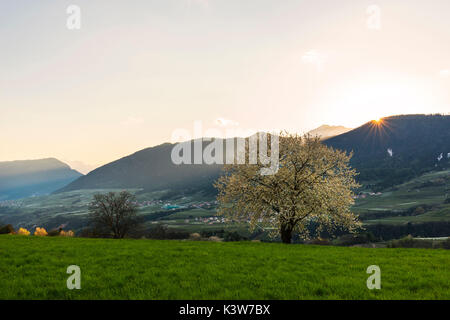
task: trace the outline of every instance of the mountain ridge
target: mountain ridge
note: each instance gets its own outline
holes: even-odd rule
[[[384,118],[379,124],[372,121],[335,137],[325,139],[324,143],[335,148],[354,153],[351,164],[361,173],[360,178],[364,181],[376,180],[380,187],[387,187],[406,179],[416,176],[426,171],[448,165],[447,159],[439,163],[433,159],[445,151],[446,144],[450,153],[450,144],[445,141],[450,141],[450,116],[436,115],[401,115]],[[144,149],[112,162],[94,170],[87,175],[79,178],[56,192],[85,189],[108,188],[143,188],[147,190],[169,189],[176,190],[181,193],[202,190],[206,192],[214,192],[212,184],[220,174],[221,165],[174,165],[170,158],[171,151],[174,144],[166,143],[157,146]],[[419,157],[415,156],[421,149],[425,155]],[[392,149],[393,155],[389,156],[388,149]],[[433,132],[439,127],[441,132]]]
[[[351,163],[360,173],[359,180],[364,181],[377,181],[378,187],[383,188],[392,186],[431,170],[440,170],[450,167],[450,158],[446,156],[450,151],[450,116],[446,115],[401,115],[386,117],[376,121],[370,121],[353,130],[335,137],[324,140],[324,143],[331,147],[353,153]],[[442,160],[438,159],[442,153]]]
[[[46,159],[26,160],[22,160],[6,161],[0,162],[0,200],[12,200],[31,196],[49,194],[80,177],[82,174],[72,169],[65,163],[55,158],[44,158]]]
[[[342,126],[335,126],[324,124],[315,129],[311,130],[307,133],[314,136],[318,136],[323,140],[342,134],[350,131],[353,129]]]

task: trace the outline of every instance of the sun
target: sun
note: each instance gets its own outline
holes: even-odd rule
[[[383,118],[378,118],[380,119],[373,120],[372,122],[377,125],[381,125],[383,122]]]

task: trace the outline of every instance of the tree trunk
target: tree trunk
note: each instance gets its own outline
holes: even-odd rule
[[[290,244],[292,239],[292,228],[288,225],[282,225],[281,228],[280,233],[282,242],[286,244]]]

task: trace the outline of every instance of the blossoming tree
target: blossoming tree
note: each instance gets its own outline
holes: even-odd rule
[[[353,190],[359,186],[355,180],[356,171],[350,167],[349,162],[351,156],[342,151],[332,149],[321,143],[318,137],[302,136],[282,132],[279,136],[279,169],[275,175],[260,175],[260,169],[264,166],[260,163],[254,164],[230,164],[224,166],[225,174],[219,178],[215,185],[218,190],[219,214],[238,221],[250,221],[250,228],[265,227],[271,229],[271,235],[279,234],[283,243],[291,243],[292,237],[295,232],[305,239],[310,236],[310,225],[315,224],[317,233],[325,229],[331,232],[339,226],[353,232],[361,225],[357,217],[350,210],[353,201]],[[248,140],[246,146],[248,151]]]

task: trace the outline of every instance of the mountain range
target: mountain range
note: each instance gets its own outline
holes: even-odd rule
[[[402,115],[383,118],[378,121],[371,121],[360,127],[338,136],[325,140],[324,143],[334,148],[353,152],[351,163],[359,172],[359,180],[374,185],[375,189],[381,189],[398,184],[432,170],[442,170],[450,167],[450,115]]]
[[[377,122],[372,121],[350,131],[345,128],[322,127],[315,132],[335,132],[343,130],[348,132],[324,140],[324,143],[334,148],[353,152],[351,163],[360,173],[359,178],[361,182],[370,182],[374,188],[385,188],[419,175],[430,170],[449,167],[450,159],[448,155],[450,151],[450,116],[436,115],[404,115],[385,118]],[[145,149],[101,167],[78,179],[61,189],[57,192],[87,189],[110,188],[142,188],[147,191],[160,190],[166,189],[179,194],[201,191],[208,193],[215,193],[211,183],[220,175],[221,166],[201,164],[195,165],[174,165],[170,157],[174,145],[166,143],[155,147]],[[442,160],[438,159],[442,153]]]
[[[72,169],[64,163],[54,158],[47,158],[49,159],[12,161],[0,162],[0,200],[10,200],[34,196],[49,194],[61,188],[82,176],[82,174]]]
[[[122,189],[138,188],[148,191],[165,190],[170,195],[177,197],[198,192],[212,197],[216,192],[212,185],[221,173],[221,165],[193,164],[174,165],[170,155],[175,144],[165,143],[154,147],[144,149],[100,167],[84,175],[72,169],[61,161],[54,159],[0,162],[0,200],[16,199],[32,196],[78,190],[97,189]],[[420,175],[428,171],[450,168],[450,116],[438,115],[403,115],[384,118],[379,121],[371,121],[353,130],[340,126],[322,126],[308,133],[320,136],[324,143],[334,148],[353,152],[351,164],[359,171],[359,181],[375,190],[389,187]],[[210,142],[204,141],[203,150]],[[192,140],[186,143],[194,144]]]
[[[308,132],[308,134],[315,136],[318,136],[323,140],[342,134],[348,132],[352,130],[351,128],[347,128],[343,126],[337,126],[323,125],[319,127]]]

